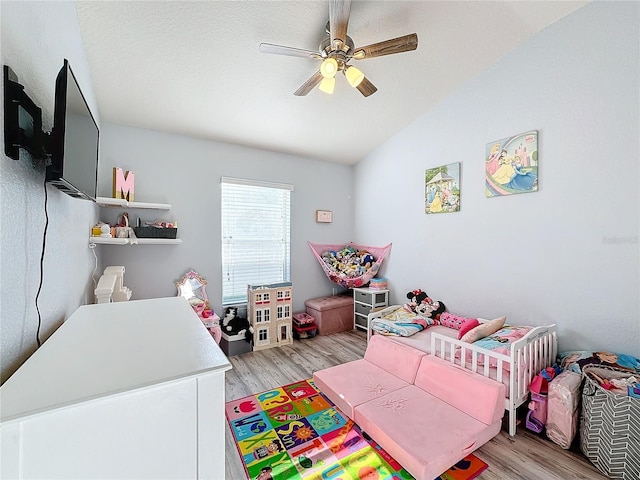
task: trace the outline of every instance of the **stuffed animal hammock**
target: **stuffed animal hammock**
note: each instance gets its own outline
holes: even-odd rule
[[[348,288],[360,287],[367,284],[377,274],[382,262],[390,248],[391,244],[381,247],[366,246],[353,243],[346,244],[320,244],[307,242],[329,280],[343,287]]]

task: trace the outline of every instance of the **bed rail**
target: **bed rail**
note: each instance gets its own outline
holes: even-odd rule
[[[507,385],[507,397],[505,401],[505,408],[509,413],[509,434],[513,436],[516,432],[516,409],[528,399],[530,381],[543,369],[553,364],[557,354],[557,333],[556,324],[546,326],[535,327],[522,338],[511,344],[510,355],[498,353],[437,333],[431,334],[431,354],[435,355],[471,371],[496,380]]]

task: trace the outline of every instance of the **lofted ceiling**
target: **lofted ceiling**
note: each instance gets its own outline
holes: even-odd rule
[[[259,53],[259,43],[264,42],[316,51],[324,38],[329,6],[327,1],[93,1],[75,0],[78,18],[102,121],[230,143],[345,164],[354,164],[476,75],[484,71],[532,35],[587,3],[574,1],[352,1],[348,32],[357,47],[416,32],[419,40],[418,50],[353,62],[379,90],[366,99],[339,75],[334,94],[327,95],[316,88],[304,97],[292,95],[319,67],[319,60]]]

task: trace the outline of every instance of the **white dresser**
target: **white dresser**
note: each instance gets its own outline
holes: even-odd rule
[[[0,479],[51,479],[224,479],[225,423],[224,408],[225,390],[224,373],[231,365],[184,297],[167,298],[82,306],[0,387]]]

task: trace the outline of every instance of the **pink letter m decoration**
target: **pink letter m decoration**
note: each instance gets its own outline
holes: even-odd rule
[[[123,172],[121,168],[117,167],[113,167],[113,198],[120,199],[124,199],[130,202],[134,202],[134,190],[135,176],[134,172],[130,171]]]

